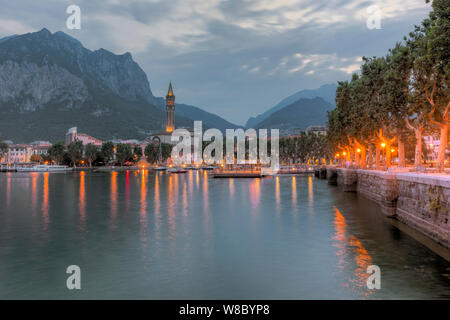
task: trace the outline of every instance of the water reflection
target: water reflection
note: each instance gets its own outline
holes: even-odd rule
[[[280,180],[279,176],[276,176],[275,185],[275,195],[276,205],[277,213],[280,213]]]
[[[43,192],[42,209],[44,225],[44,230],[46,230],[47,229],[50,222],[49,211],[49,174],[50,173],[46,172],[43,174],[44,178]]]
[[[310,208],[311,206],[312,208],[314,201],[313,184],[313,180],[312,176],[309,176],[308,179],[308,196]]]
[[[234,180],[235,179],[231,178],[229,180],[229,190],[230,198],[233,199],[234,197],[234,191],[235,193],[234,186]]]
[[[199,190],[200,182],[200,172],[198,171],[196,171],[196,184],[197,190]]]
[[[159,216],[160,205],[160,201],[159,180],[159,171],[155,176],[154,196],[154,201],[155,205],[154,206],[156,215]]]
[[[130,173],[128,169],[126,172],[126,177],[125,194],[125,209],[128,214],[130,207],[130,177],[129,175]]]
[[[208,176],[206,172],[206,170],[203,174],[203,206],[204,212],[206,212],[207,213],[209,209],[208,188]]]
[[[118,201],[117,196],[118,198],[117,191],[117,177],[118,173],[114,171],[112,172],[111,173],[111,183],[110,196],[111,216],[111,225],[112,229],[117,227],[116,222],[116,220],[118,212]]]
[[[194,173],[191,169],[188,174],[189,190],[190,195],[192,196],[193,190],[193,175]]]
[[[175,208],[176,202],[175,197],[175,186],[177,187],[178,187],[177,180],[174,187],[174,179],[178,178],[178,175],[175,175],[175,178],[173,174],[169,174],[169,180],[167,192],[168,194],[168,217],[167,215],[169,230],[169,238],[172,239],[175,235]]]
[[[10,205],[11,191],[11,172],[8,172],[7,175],[6,198],[6,205],[8,209]]]
[[[348,269],[354,270],[352,276],[350,277],[349,284],[343,284],[347,287],[351,287],[351,289],[356,289],[362,295],[369,295],[375,293],[372,291],[368,291],[366,282],[369,275],[367,269],[372,263],[372,258],[357,237],[351,235],[347,235],[348,230],[348,225],[344,217],[338,208],[334,207],[335,215],[334,223],[335,227],[335,233],[334,240],[336,240],[335,247],[338,248],[337,254],[339,261],[338,266],[342,271],[346,271]],[[354,264],[350,258],[349,257],[354,259]]]
[[[85,222],[86,217],[85,206],[85,172],[81,170],[80,175],[79,196],[79,200],[78,205],[79,203],[80,220],[82,224],[83,227]]]
[[[31,205],[33,214],[33,217],[36,213],[37,205],[37,185],[38,173],[34,172],[32,174],[31,172],[32,180],[31,201]]]
[[[141,177],[140,194],[140,239],[143,246],[143,250],[147,245],[147,191],[146,176],[146,172],[143,168],[141,171],[140,179]]]
[[[187,190],[187,185],[185,180],[183,180],[183,193],[182,198],[183,212],[183,216],[186,216],[187,214],[188,207]]]
[[[297,208],[297,195],[296,182],[296,178],[294,175],[292,178],[292,202],[294,210],[298,209]]]
[[[141,172],[140,199],[140,209],[141,221],[145,221],[146,219],[147,199],[147,190],[146,179],[145,170],[142,169]]]
[[[256,209],[259,205],[260,203],[260,179],[258,178],[252,181],[249,186],[250,190],[250,198],[252,209]]]

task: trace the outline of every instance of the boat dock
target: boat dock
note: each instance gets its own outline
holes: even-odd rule
[[[261,178],[262,174],[260,169],[252,169],[254,170],[246,169],[217,169],[212,172],[212,177],[215,178]]]

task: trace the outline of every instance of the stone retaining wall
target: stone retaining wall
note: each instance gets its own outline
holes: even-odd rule
[[[337,172],[337,185],[345,192],[358,192],[364,196],[376,202],[381,206],[383,214],[397,219],[428,236],[450,249],[450,176],[413,173],[393,173],[381,171],[333,168],[329,172],[330,178],[333,173]]]
[[[450,216],[450,178],[442,178],[428,177],[423,174],[397,174],[399,196],[397,202],[396,218],[409,226],[422,232],[431,238],[450,249],[450,224],[449,220]]]

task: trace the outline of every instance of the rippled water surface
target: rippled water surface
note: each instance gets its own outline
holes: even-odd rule
[[[206,172],[193,171],[180,175],[142,171],[104,173],[0,173],[0,298],[126,298],[191,299],[332,299],[450,298],[450,264],[383,218],[377,205],[355,194],[344,193],[311,176],[291,176],[261,179],[211,179]],[[66,268],[70,265],[80,265],[82,289],[69,291],[66,287]],[[369,290],[366,285],[368,265],[378,265],[381,270],[381,290]]]

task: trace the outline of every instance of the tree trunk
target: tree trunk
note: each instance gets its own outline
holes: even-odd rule
[[[360,162],[360,166],[361,168],[365,168],[366,166],[366,147],[362,146],[361,147]]]
[[[415,153],[415,160],[414,164],[415,168],[421,167],[422,163],[422,129],[415,129],[416,142]]]
[[[385,156],[386,162],[385,160],[385,165],[388,169],[391,165],[391,144],[386,142],[385,151]]]
[[[377,143],[376,148],[376,170],[380,170],[380,148]]]
[[[367,153],[368,155],[367,160],[367,164],[370,170],[371,169],[373,168],[373,147],[369,145]]]
[[[398,157],[399,161],[398,163],[399,167],[404,167],[406,166],[405,157],[405,146],[401,136],[401,134],[399,134],[398,137]]]
[[[438,153],[437,164],[437,168],[438,172],[444,172],[445,168],[445,155],[447,147],[448,139],[448,133],[449,125],[447,124],[443,124],[440,128],[440,143]]]

